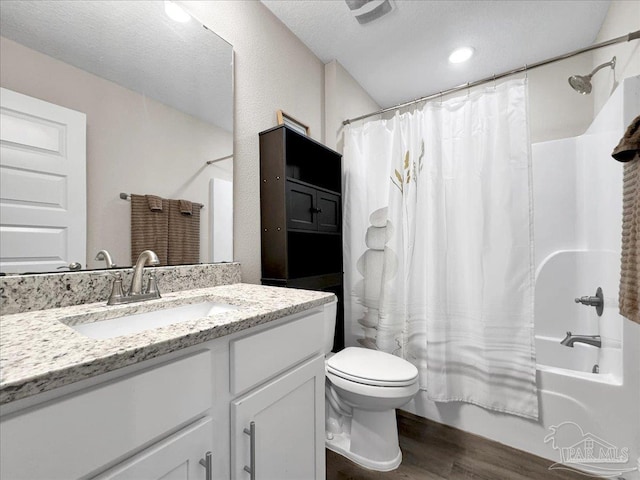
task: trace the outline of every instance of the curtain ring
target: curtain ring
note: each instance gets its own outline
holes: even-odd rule
[[[525,64],[525,79],[528,80],[528,64]]]
[[[495,91],[496,88],[496,76],[497,75],[493,74],[493,85]]]
[[[467,99],[470,95],[470,82],[467,82]]]
[[[440,102],[440,106],[442,106],[443,97],[442,92],[441,90],[440,92],[439,98]]]

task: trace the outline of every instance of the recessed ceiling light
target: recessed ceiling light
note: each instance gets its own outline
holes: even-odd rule
[[[164,4],[165,8],[165,12],[169,18],[173,20],[181,23],[185,23],[189,21],[191,17],[183,8],[172,1],[165,0]]]
[[[450,54],[449,59],[449,63],[460,63],[464,62],[468,60],[472,57],[474,53],[474,49],[471,47],[462,47],[455,50]]]

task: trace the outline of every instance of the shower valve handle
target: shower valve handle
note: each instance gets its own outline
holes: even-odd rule
[[[602,301],[599,297],[595,296],[582,296],[584,297],[575,298],[575,303],[580,303],[584,305],[592,306],[596,306],[601,305]]]
[[[579,297],[575,298],[575,303],[579,303],[584,305],[591,306],[595,307],[597,312],[598,316],[602,316],[604,305],[604,299],[602,290],[599,286],[597,290],[595,296],[587,296]]]

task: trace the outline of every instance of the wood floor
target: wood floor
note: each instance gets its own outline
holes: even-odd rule
[[[327,480],[530,480],[584,480],[589,477],[573,472],[547,469],[553,462],[459,430],[401,411],[398,415],[398,428],[403,460],[399,468],[391,472],[375,472],[362,468],[334,452],[327,450]]]

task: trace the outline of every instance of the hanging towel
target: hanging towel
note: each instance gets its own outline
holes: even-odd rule
[[[154,195],[145,195],[150,210],[152,211],[156,211],[160,212],[164,210],[163,209],[162,198]]]
[[[627,129],[624,135],[617,146],[615,148],[612,154],[613,158],[621,162],[628,162],[634,159],[636,155],[640,152],[640,114],[632,122]]]
[[[636,323],[640,323],[640,115],[633,121],[612,154],[615,159],[624,162],[623,183],[623,210],[621,260],[621,274],[619,298],[619,304],[620,314]]]
[[[197,204],[192,204],[192,214],[186,214],[182,213],[182,205],[180,200],[168,200],[169,215],[168,236],[168,264],[171,265],[199,263],[200,243],[200,213],[201,205]]]
[[[154,251],[158,256],[161,265],[167,265],[168,255],[168,222],[169,218],[168,201],[159,197],[131,194],[131,261],[133,266],[141,252],[148,249]],[[154,197],[153,201],[148,200],[150,197]],[[155,199],[159,200],[160,204],[158,209],[158,203]]]
[[[185,200],[179,200],[180,210],[181,214],[192,215],[193,213],[193,206],[192,202]]]

